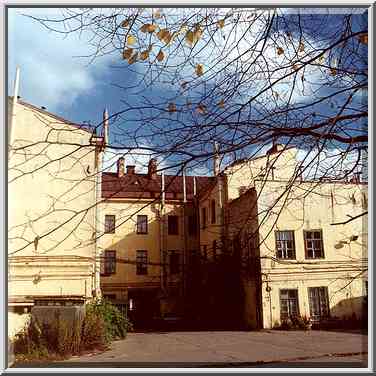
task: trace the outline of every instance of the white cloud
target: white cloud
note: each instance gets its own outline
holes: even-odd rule
[[[45,16],[54,17],[57,13],[58,9],[35,9],[31,12],[27,9],[15,9],[9,9],[9,94],[13,95],[13,83],[16,65],[20,67],[20,94],[22,98],[34,104],[46,106],[50,111],[61,111],[68,107],[82,95],[89,95],[95,86],[100,75],[105,74],[110,61],[109,57],[98,59],[95,64],[87,66],[88,59],[76,57],[90,54],[90,48],[86,34],[80,35],[76,34],[67,36],[52,32],[48,32],[43,26],[22,14],[31,14],[35,16]]]

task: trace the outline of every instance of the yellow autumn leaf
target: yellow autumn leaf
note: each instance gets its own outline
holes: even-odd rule
[[[218,105],[220,108],[224,108],[225,107],[224,102],[224,101],[222,98],[218,104]]]
[[[146,33],[148,29],[148,24],[144,24],[140,29],[141,32]]]
[[[157,34],[158,39],[161,41],[163,41],[164,36],[167,31],[167,29],[160,29],[158,33]]]
[[[206,106],[202,104],[199,104],[197,108],[197,112],[199,112],[201,114],[205,114],[206,112]]]
[[[323,63],[325,59],[324,55],[320,56],[318,60],[319,60],[319,63]]]
[[[197,64],[195,70],[195,71],[197,75],[198,76],[202,76],[204,73],[204,68],[202,64]]]
[[[145,51],[141,52],[140,57],[140,59],[144,61],[145,60],[147,60],[149,56],[149,53],[146,49]]]
[[[188,31],[186,34],[185,39],[188,45],[189,44],[191,47],[195,42],[195,37],[193,32],[192,31]]]
[[[277,53],[278,55],[282,55],[284,53],[284,49],[281,47],[277,47]]]
[[[223,18],[221,21],[220,19],[217,23],[218,28],[222,28],[221,29],[225,26],[225,21]]]
[[[162,61],[164,58],[164,54],[162,50],[160,50],[156,57],[156,58],[158,61]]]
[[[127,19],[123,21],[122,22],[120,25],[122,28],[126,28],[129,24],[129,19]]]
[[[299,46],[299,50],[297,51],[301,52],[304,52],[305,47],[302,41]]]
[[[157,30],[158,26],[155,24],[149,24],[147,30],[149,33],[152,33]]]
[[[334,68],[330,68],[330,75],[335,76],[337,74],[337,70]]]
[[[166,44],[168,44],[171,40],[171,36],[170,32],[166,29],[161,29],[157,34],[158,39]]]
[[[128,62],[130,65],[136,62],[138,57],[138,52],[136,52],[133,56],[128,59]]]
[[[168,106],[168,111],[171,112],[176,112],[176,105],[174,103],[170,103]]]
[[[127,48],[129,49],[125,49],[123,52],[123,59],[129,60],[128,59],[132,56],[133,52],[133,49],[131,48]]]
[[[194,36],[197,42],[200,39],[203,33],[202,29],[198,26],[196,26],[196,28],[194,30]]]
[[[167,31],[164,36],[163,40],[166,45],[170,43],[172,38],[172,34],[168,31]]]
[[[133,36],[132,35],[128,35],[127,38],[127,43],[128,45],[132,45],[136,43],[137,39]]]
[[[368,42],[368,35],[366,32],[365,34],[361,34],[358,38],[359,42],[363,44],[366,44],[367,46]]]

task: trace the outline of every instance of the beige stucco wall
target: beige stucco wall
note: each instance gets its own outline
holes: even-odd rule
[[[309,310],[307,288],[324,286],[328,287],[329,302],[331,314],[338,317],[349,315],[353,312],[361,316],[361,298],[364,294],[364,279],[366,275],[367,263],[367,245],[366,240],[368,233],[365,223],[366,217],[362,217],[346,224],[332,225],[332,223],[342,222],[349,219],[348,215],[356,216],[364,211],[364,196],[367,191],[366,185],[331,183],[317,185],[313,183],[302,183],[293,187],[289,193],[290,199],[285,200],[287,193],[275,204],[277,197],[281,195],[285,187],[282,182],[269,182],[265,185],[260,182],[256,184],[256,189],[259,195],[258,206],[259,216],[259,223],[263,223],[260,229],[260,243],[261,267],[264,281],[262,290],[264,326],[269,327],[273,323],[280,320],[279,290],[286,288],[298,288],[300,314],[309,316]],[[275,230],[294,230],[296,254],[296,260],[276,260]],[[303,230],[322,229],[324,250],[324,258],[311,260],[305,258]],[[271,289],[271,301],[266,290],[266,279]],[[357,240],[350,242],[350,236],[358,236]],[[270,309],[272,313],[272,321],[270,317]]]
[[[281,179],[286,180],[293,176],[296,171],[296,159],[298,151],[296,148],[289,148],[284,150],[245,161],[240,161],[224,169],[224,171],[227,177],[228,197],[230,201],[240,196],[239,190],[242,186],[248,189],[253,187],[255,179],[261,179],[261,174],[267,176],[270,178],[272,174],[272,170],[265,170],[267,163],[274,168],[273,171],[274,179],[279,180]]]
[[[266,329],[280,320],[280,289],[292,288],[298,290],[300,314],[309,316],[308,287],[328,287],[329,302],[331,315],[341,317],[355,314],[361,317],[364,299],[364,281],[367,277],[368,230],[367,225],[367,216],[361,217],[346,224],[332,225],[334,223],[343,222],[362,213],[367,210],[368,193],[366,184],[315,182],[295,182],[291,187],[288,182],[297,170],[296,149],[290,149],[280,153],[274,153],[268,158],[278,158],[275,162],[274,179],[269,175],[267,181],[258,175],[267,162],[268,156],[260,157],[252,161],[242,162],[226,169],[228,185],[229,207],[228,219],[229,239],[241,229],[240,239],[243,253],[247,251],[246,240],[260,225],[259,233],[262,281],[261,299],[263,324]],[[296,260],[276,260],[275,230],[293,230],[295,239]],[[305,255],[303,230],[322,229],[325,259],[306,260]],[[254,322],[257,294],[252,280],[245,275],[245,308],[246,322],[252,326]],[[240,187],[253,188],[239,197]],[[349,241],[352,235],[359,237],[355,241]],[[269,293],[266,289],[267,285],[272,289]],[[253,213],[252,205],[258,211]]]
[[[13,148],[10,152],[9,167],[8,231],[9,281],[9,296],[15,298],[31,295],[70,295],[75,294],[90,297],[94,286],[93,262],[95,255],[95,244],[93,240],[93,234],[95,230],[95,149],[90,144],[90,133],[67,124],[43,111],[39,111],[32,107],[19,103],[16,107],[12,133]],[[34,240],[38,235],[39,239],[36,246]]]

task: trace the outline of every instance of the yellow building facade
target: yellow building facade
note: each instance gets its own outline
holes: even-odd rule
[[[136,324],[141,326],[155,319],[171,316],[183,317],[186,304],[185,300],[188,288],[189,270],[192,255],[197,254],[199,249],[198,219],[195,204],[195,196],[199,190],[210,182],[210,178],[202,177],[162,175],[156,172],[157,168],[155,159],[150,161],[147,174],[138,173],[135,166],[124,166],[124,160],[120,158],[117,165],[117,173],[102,173],[100,217],[98,247],[101,257],[101,288],[103,296],[128,309],[128,314]]]
[[[9,126],[8,203],[8,285],[9,331],[14,334],[24,322],[30,309],[36,302],[48,298],[62,301],[70,297],[83,302],[89,299],[99,291],[99,272],[96,268],[95,217],[96,199],[96,180],[99,172],[97,162],[100,150],[93,136],[92,130],[70,122],[33,105],[19,100],[14,103],[12,97],[9,102]]]
[[[305,316],[317,321],[327,316],[342,318],[356,315],[358,319],[364,317],[367,283],[367,216],[361,214],[367,211],[368,199],[367,185],[358,181],[346,182],[329,182],[307,181],[299,177],[298,149],[279,146],[269,151],[266,155],[247,161],[239,161],[223,171],[221,179],[225,179],[228,201],[225,205],[224,225],[227,230],[228,248],[241,250],[242,274],[244,293],[244,321],[249,328],[263,327],[268,328],[278,326],[282,320],[295,315]]]

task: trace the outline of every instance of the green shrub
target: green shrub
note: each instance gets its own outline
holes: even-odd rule
[[[106,344],[106,332],[105,323],[103,317],[96,312],[92,309],[88,309],[85,316],[84,322],[82,326],[81,339],[81,346],[80,350],[91,350],[97,348],[103,348]]]
[[[103,319],[105,330],[105,341],[108,342],[118,338],[122,339],[126,337],[127,331],[132,330],[132,325],[122,312],[114,305],[106,299],[97,299],[91,303],[86,306],[86,315],[89,316],[93,315],[97,315]]]

